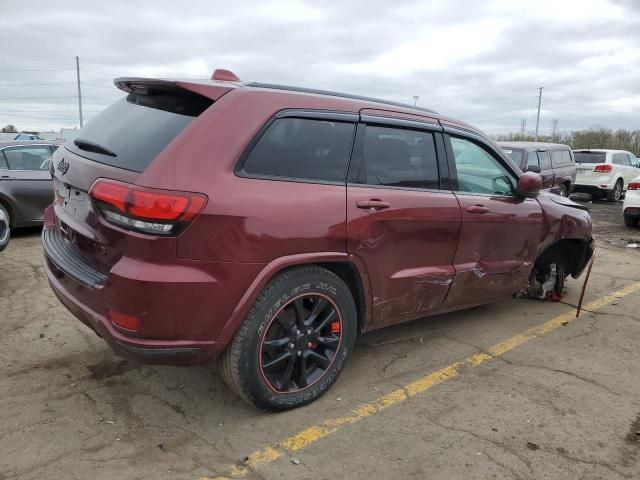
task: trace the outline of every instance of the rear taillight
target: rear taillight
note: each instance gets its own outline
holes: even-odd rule
[[[598,165],[594,168],[594,172],[605,173],[611,172],[613,168],[611,164],[600,164],[602,165]]]
[[[113,224],[129,229],[151,234],[174,235],[178,233],[196,216],[201,212],[207,202],[207,197],[201,194],[160,190],[137,186],[113,180],[99,179],[94,183],[89,192],[94,202],[106,220]]]
[[[633,181],[629,183],[627,189],[630,190],[640,190],[640,181]]]

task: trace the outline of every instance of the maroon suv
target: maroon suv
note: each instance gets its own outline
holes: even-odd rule
[[[331,387],[345,366],[359,332],[486,303],[521,292],[541,298],[560,294],[566,275],[579,276],[593,252],[590,215],[577,204],[556,195],[540,193],[540,175],[521,172],[496,144],[475,128],[427,110],[379,100],[335,93],[265,84],[242,84],[230,72],[218,71],[210,81],[121,78],[114,83],[128,94],[82,128],[75,141],[56,151],[51,165],[56,199],[47,210],[42,238],[48,278],[56,295],[67,308],[125,358],[152,363],[202,363],[218,357],[225,381],[245,400],[266,410],[281,410],[311,402]]]

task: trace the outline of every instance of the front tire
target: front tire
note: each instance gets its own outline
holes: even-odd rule
[[[305,405],[317,399],[329,389],[343,370],[354,345],[357,329],[357,322],[355,302],[349,288],[338,276],[316,265],[291,269],[279,275],[268,284],[258,298],[220,359],[220,371],[227,384],[244,400],[254,406],[269,411],[282,411]]]
[[[564,184],[561,184],[560,186],[560,190],[558,194],[563,197],[568,197],[569,195],[569,191],[568,187]]]

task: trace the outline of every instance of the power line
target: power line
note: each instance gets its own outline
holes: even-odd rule
[[[11,86],[41,86],[62,85],[75,84],[75,82],[48,82],[44,83],[0,83],[0,87]]]
[[[33,100],[54,99],[59,99],[76,98],[76,96],[45,96],[41,97],[18,97],[4,98],[0,98],[0,101],[4,101],[25,100]]]
[[[29,72],[51,72],[68,71],[72,71],[75,69],[23,69],[21,70],[0,70],[0,73],[10,73]]]

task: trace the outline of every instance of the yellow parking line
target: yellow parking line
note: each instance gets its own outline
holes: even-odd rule
[[[337,431],[342,426],[356,423],[385,409],[398,404],[443,382],[457,376],[461,368],[478,366],[515,348],[524,343],[553,331],[560,326],[576,319],[575,311],[571,310],[548,321],[525,331],[493,346],[485,353],[478,353],[440,369],[378,398],[371,402],[362,404],[350,411],[347,415],[328,419],[299,432],[292,436],[275,444],[253,452],[242,465],[234,465],[230,467],[228,476],[202,477],[201,480],[225,480],[244,477],[259,466],[273,463],[287,453],[298,451]],[[640,282],[636,282],[583,306],[582,312],[596,310],[620,298],[640,290]]]

